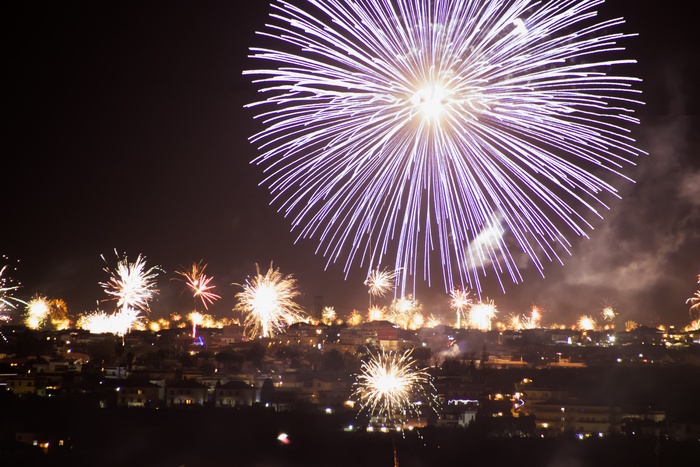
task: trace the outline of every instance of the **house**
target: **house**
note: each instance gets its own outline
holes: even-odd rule
[[[33,394],[41,396],[45,395],[45,389],[41,380],[33,376],[15,375],[17,376],[11,376],[6,379],[7,389],[16,395]]]
[[[120,407],[143,407],[147,408],[156,407],[161,400],[161,393],[162,387],[149,381],[131,380],[125,380],[121,385],[117,387],[117,405]]]
[[[244,381],[229,381],[223,384],[217,384],[214,390],[215,398],[215,407],[250,406],[259,400],[258,390],[255,386]]]
[[[207,399],[208,391],[208,387],[193,380],[184,379],[180,381],[173,381],[166,383],[165,392],[166,406],[169,407],[184,405],[195,405],[202,406]]]

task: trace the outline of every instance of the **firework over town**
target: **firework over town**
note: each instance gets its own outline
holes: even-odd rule
[[[325,387],[342,384],[326,375],[302,382],[288,373],[337,371],[352,381],[352,393],[325,411],[329,421],[345,410],[357,411],[356,423],[391,432],[382,465],[409,465],[405,442],[435,447],[426,429],[438,419],[468,424],[455,413],[476,403],[477,394],[450,396],[482,378],[486,362],[523,368],[533,361],[577,369],[576,357],[540,355],[523,339],[516,354],[503,355],[488,346],[508,346],[521,336],[552,335],[557,345],[613,347],[642,329],[660,334],[665,349],[673,350],[700,329],[700,107],[694,13],[687,4],[668,6],[645,0],[444,0],[271,0],[245,3],[148,2],[103,4],[79,0],[68,4],[11,2],[3,6],[8,38],[6,107],[10,116],[0,188],[3,209],[0,246],[0,340],[2,360],[36,346],[54,346],[54,355],[34,351],[40,366],[23,376],[53,372],[51,358],[71,353],[105,372],[114,362],[132,372],[150,366],[166,373],[179,357],[179,380],[186,380],[188,364],[221,378],[221,372],[254,375],[245,383],[258,389],[255,403],[279,409],[289,388]],[[523,375],[514,393],[492,392],[480,406],[509,414],[528,413],[528,375]],[[282,423],[273,430],[275,448],[292,450],[301,440]],[[661,360],[642,350],[615,362]],[[212,379],[210,391],[246,391],[242,388]],[[456,374],[470,381],[459,386],[445,381]],[[77,350],[77,334],[92,342]],[[308,391],[311,404],[323,404],[314,391]],[[603,385],[590,393],[611,392]]]

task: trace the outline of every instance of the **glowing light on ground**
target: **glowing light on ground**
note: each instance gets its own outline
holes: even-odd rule
[[[262,152],[253,162],[264,167],[273,202],[289,220],[299,239],[314,239],[329,265],[340,261],[346,273],[357,264],[371,272],[389,260],[400,274],[396,278],[397,297],[414,293],[417,278],[431,282],[430,271],[438,253],[445,291],[468,287],[480,297],[484,275],[496,276],[503,289],[505,280],[521,282],[519,255],[510,252],[513,244],[541,274],[546,260],[559,262],[571,252],[570,237],[588,236],[590,215],[601,217],[608,200],[619,196],[613,182],[628,178],[624,173],[640,153],[629,131],[638,121],[633,114],[638,102],[637,78],[615,74],[634,61],[625,58],[621,42],[634,35],[619,32],[624,19],[598,20],[596,10],[603,0],[442,2],[423,0],[398,0],[394,2],[348,2],[337,0],[310,0],[301,6],[282,0],[275,0],[264,33],[267,47],[251,47],[251,57],[260,66],[246,71],[264,96],[247,107],[256,109],[264,129],[250,139]]]
[[[284,275],[271,263],[267,272],[263,275],[256,263],[256,275],[247,279],[244,284],[234,284],[244,289],[236,295],[237,303],[234,307],[234,311],[241,313],[244,319],[243,323],[249,337],[270,337],[287,327],[295,322],[308,320],[304,312],[295,300],[300,295],[296,281],[291,275]]]
[[[434,389],[431,382],[431,378],[424,368],[418,368],[416,362],[411,355],[413,350],[408,350],[402,353],[385,351],[374,354],[370,354],[368,359],[362,363],[353,394],[353,398],[359,402],[362,411],[366,411],[370,416],[385,416],[390,422],[403,422],[408,417],[416,413],[416,404],[420,401],[429,404],[434,396]]]

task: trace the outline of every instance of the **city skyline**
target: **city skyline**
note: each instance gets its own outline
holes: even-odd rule
[[[302,306],[312,311],[316,295],[341,314],[367,309],[365,270],[356,267],[345,279],[341,263],[324,270],[326,260],[314,252],[314,241],[295,242],[287,220],[269,204],[270,196],[261,185],[261,169],[249,163],[259,152],[247,139],[258,129],[252,113],[242,107],[255,99],[255,88],[241,72],[250,66],[248,49],[265,23],[269,8],[264,2],[248,6],[147,3],[142,5],[44,4],[36,8],[15,2],[5,7],[5,21],[11,21],[10,69],[11,85],[6,93],[12,117],[1,195],[5,204],[0,250],[17,269],[10,274],[22,283],[16,294],[26,299],[36,294],[65,299],[72,313],[94,312],[97,301],[106,298],[99,284],[105,281],[103,254],[112,266],[115,249],[133,259],[142,254],[150,266],[159,266],[165,271],[159,278],[160,293],[150,306],[155,316],[196,306],[178,281],[171,281],[177,269],[202,259],[221,298],[209,311],[217,316],[231,316],[237,290],[233,285],[272,263],[298,280]],[[533,304],[544,308],[546,322],[574,322],[579,315],[599,312],[610,304],[622,317],[643,323],[684,325],[690,321],[686,300],[695,293],[700,265],[700,162],[697,157],[698,99],[693,83],[698,64],[693,59],[691,10],[655,8],[651,2],[608,1],[599,9],[606,18],[621,15],[627,20],[622,30],[640,35],[624,42],[629,56],[640,61],[629,73],[640,78],[645,106],[636,112],[642,123],[632,130],[640,148],[650,154],[638,159],[638,166],[626,172],[637,183],[618,183],[622,200],[611,202],[603,220],[596,220],[588,239],[572,239],[572,256],[563,257],[564,264],[544,263],[544,279],[532,268],[523,268],[523,284],[505,283],[505,295],[495,281],[486,281],[482,295],[494,301],[502,313],[526,313]],[[431,288],[420,284],[415,295],[428,312],[449,309],[449,296],[438,279]]]

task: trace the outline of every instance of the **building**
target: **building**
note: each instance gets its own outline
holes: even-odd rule
[[[208,390],[207,386],[192,380],[185,379],[180,381],[166,382],[165,391],[166,406],[169,407],[184,405],[194,405],[203,406],[207,400]]]
[[[215,407],[221,407],[250,406],[259,400],[259,389],[245,381],[230,381],[223,384],[217,384],[215,388]]]

